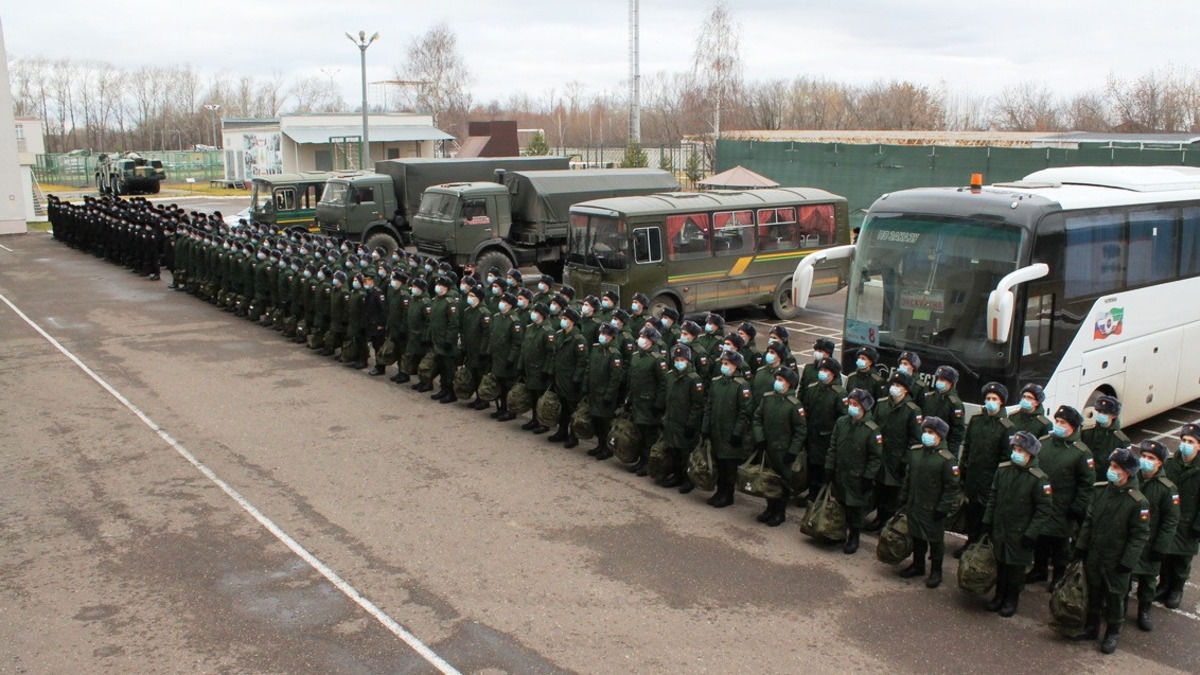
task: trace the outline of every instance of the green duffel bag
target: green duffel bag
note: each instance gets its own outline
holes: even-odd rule
[[[464,365],[460,365],[456,370],[453,380],[452,387],[455,397],[462,400],[470,399],[475,392],[476,388],[476,383],[473,375],[469,369]]]
[[[511,387],[506,397],[507,407],[510,412],[519,416],[532,409],[534,402],[529,390],[524,382],[518,382]],[[490,377],[494,382],[495,378],[490,372],[483,377],[485,381]]]
[[[358,360],[358,350],[354,340],[351,338],[346,338],[341,345],[341,361],[347,363]]]
[[[400,359],[400,369],[408,375],[412,376],[417,374],[418,359],[415,354],[405,352]]]
[[[944,526],[945,530],[961,534],[967,534],[969,529],[969,520],[967,510],[969,499],[960,491],[959,495],[954,506],[945,521]]]
[[[633,464],[639,460],[640,434],[627,413],[624,413],[613,420],[608,434],[607,443],[609,448],[618,460],[627,464]]]
[[[298,319],[289,316],[281,320],[282,331],[285,337],[293,337],[297,334],[298,324]]]
[[[886,523],[880,533],[876,550],[877,560],[889,565],[896,565],[912,555],[914,547],[914,542],[910,532],[906,515],[902,513],[896,513]]]
[[[965,550],[958,565],[957,578],[959,588],[968,592],[980,594],[985,593],[996,584],[998,568],[993,545],[989,535],[985,534],[980,540],[969,545]]]
[[[590,413],[590,407],[586,399],[579,403],[573,414],[570,425],[572,433],[579,439],[588,440],[594,438],[596,434],[592,421]]]
[[[703,441],[692,450],[688,458],[687,470],[688,478],[695,488],[704,491],[711,491],[715,489],[716,481],[715,465],[711,453],[711,444],[707,441]]]
[[[296,324],[295,333],[295,337],[300,338],[306,341],[309,335],[308,324],[306,320],[301,320]]]
[[[807,451],[802,449],[791,464],[791,475],[790,486],[792,495],[800,495],[808,486],[808,474]]]
[[[782,476],[766,465],[766,451],[759,451],[754,454],[745,462],[740,465],[737,470],[737,489],[745,494],[770,499],[782,498],[785,492]]]
[[[317,349],[323,346],[324,341],[322,336],[317,333],[309,333],[307,337],[307,346],[311,349]]]
[[[801,533],[814,538],[832,542],[845,540],[846,534],[846,520],[844,508],[833,497],[830,484],[825,484],[815,499],[808,507],[801,523]]]
[[[1068,637],[1073,637],[1082,631],[1085,625],[1087,610],[1088,590],[1083,561],[1074,561],[1068,565],[1059,583],[1051,594],[1049,605],[1052,618],[1051,625],[1061,634]]]
[[[422,382],[431,382],[436,375],[436,354],[432,351],[428,351],[420,360],[417,367],[417,375]]]
[[[376,352],[376,360],[378,364],[387,367],[397,362],[396,346],[394,341],[389,336]]]
[[[490,371],[483,376],[476,390],[476,394],[479,399],[489,403],[498,399],[501,394],[501,389],[499,381]]]
[[[650,448],[649,454],[646,467],[648,476],[655,482],[661,482],[670,474],[674,471],[673,467],[665,439],[660,438]]]
[[[335,343],[335,335],[333,331],[329,330],[324,334],[323,343],[324,347],[329,350],[333,351],[342,345]]]
[[[562,411],[562,404],[558,395],[553,390],[546,390],[538,400],[536,406],[536,416],[538,421],[542,426],[551,427],[557,426],[559,422],[559,417]]]

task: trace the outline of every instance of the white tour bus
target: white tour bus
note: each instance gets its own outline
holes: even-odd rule
[[[1160,166],[1156,167],[1069,167],[1040,170],[1016,182],[983,187],[977,174],[966,188],[918,188],[881,196],[870,209],[855,245],[830,249],[805,257],[792,277],[796,306],[806,306],[814,264],[848,257],[852,259],[844,324],[843,364],[853,363],[853,350],[867,344],[879,350],[882,364],[893,367],[901,350],[919,353],[926,383],[937,365],[953,365],[961,374],[958,389],[971,414],[979,410],[981,385],[994,380],[1006,385],[1013,405],[1022,385],[1033,382],[1045,386],[1049,411],[1065,403],[1088,414],[1097,395],[1115,395],[1123,402],[1122,421],[1128,425],[1200,397],[1200,167]]]

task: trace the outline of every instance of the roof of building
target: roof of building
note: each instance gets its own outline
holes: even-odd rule
[[[418,125],[371,125],[369,129],[370,142],[390,142],[444,140],[451,140],[452,136],[432,126]],[[299,144],[329,144],[332,137],[362,137],[362,126],[339,126],[317,127],[296,126],[283,129],[281,133]]]

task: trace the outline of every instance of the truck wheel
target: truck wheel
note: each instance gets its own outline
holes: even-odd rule
[[[151,187],[149,191],[150,194],[158,194],[161,188],[161,184],[158,182],[154,182]]]
[[[364,242],[364,248],[369,252],[373,251],[378,247],[383,247],[386,251],[386,255],[390,256],[392,252],[396,251],[399,246],[395,239],[391,235],[384,232],[379,232],[368,237]]]
[[[556,281],[561,282],[563,277],[564,264],[562,260],[540,262],[537,264],[537,268],[541,273],[551,275]]]
[[[794,319],[800,312],[794,303],[791,293],[791,278],[782,281],[776,289],[774,293],[772,302],[769,307],[769,311],[774,318],[781,320]]]
[[[111,194],[114,196],[120,196],[123,192],[123,187],[120,181],[114,181],[111,187]]]
[[[488,250],[478,256],[475,263],[476,269],[485,275],[490,268],[494,267],[498,268],[501,276],[514,266],[507,255],[497,250]]]
[[[661,316],[662,311],[666,308],[671,308],[681,313],[681,308],[675,298],[667,294],[659,294],[652,299],[649,308],[650,315],[657,316]]]

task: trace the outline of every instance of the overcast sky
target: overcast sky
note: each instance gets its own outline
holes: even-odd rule
[[[590,93],[621,88],[628,75],[628,0],[349,0],[262,0],[181,2],[177,0],[55,0],[46,6],[30,0],[6,0],[1,12],[9,58],[32,57],[98,59],[129,68],[153,64],[190,64],[204,75],[333,76],[349,102],[359,100],[359,54],[343,34],[378,31],[382,37],[368,52],[368,80],[390,79],[404,59],[406,43],[439,21],[447,21],[458,35],[460,50],[473,77],[472,94],[477,103],[504,98],[517,89],[539,98],[575,79]],[[1101,88],[1110,72],[1128,78],[1165,67],[1200,67],[1200,0],[1151,0],[1147,2],[1011,0],[1004,3],[860,0],[731,0],[729,5],[742,30],[742,53],[747,79],[760,80],[808,75],[857,84],[880,80],[905,79],[974,96],[994,95],[1010,84],[1037,79],[1062,95]],[[705,0],[641,0],[642,77],[661,71],[684,71],[690,67],[693,41],[711,4]]]

